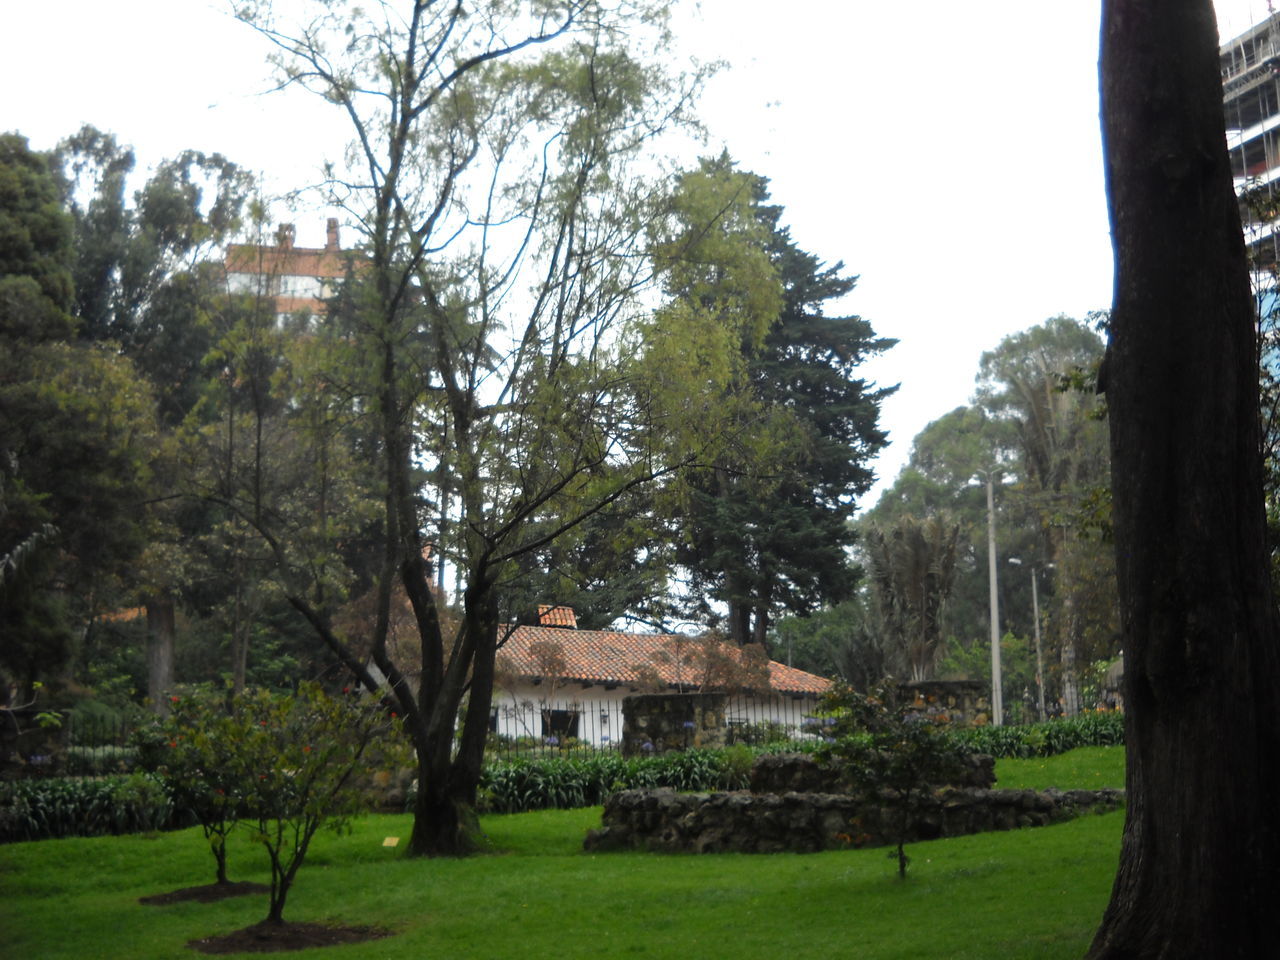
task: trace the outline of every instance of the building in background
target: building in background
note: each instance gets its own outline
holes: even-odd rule
[[[1252,262],[1258,270],[1274,271],[1279,258],[1280,238],[1276,234],[1280,209],[1280,25],[1280,14],[1271,14],[1266,19],[1220,47],[1220,63],[1224,92],[1224,112],[1227,142],[1236,190],[1242,200],[1241,211],[1246,241]]]
[[[232,244],[228,246],[224,261],[228,291],[233,294],[248,294],[271,298],[278,323],[302,317],[313,323],[325,315],[328,303],[355,267],[355,252],[341,250],[337,218],[328,218],[326,228],[326,242],[323,248],[296,247],[294,224],[281,224],[276,231],[276,245],[250,244]]]
[[[539,609],[540,625],[515,626],[500,647],[493,701],[492,732],[506,738],[562,743],[569,741],[603,747],[622,742],[622,698],[637,692],[726,692],[726,720],[736,740],[749,740],[773,727],[798,737],[805,718],[817,709],[820,697],[831,688],[830,680],[762,657],[753,663],[741,648],[727,641],[670,634],[636,634],[613,631],[577,629],[573,610],[564,606],[544,606]]]

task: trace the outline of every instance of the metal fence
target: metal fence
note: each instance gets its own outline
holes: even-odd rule
[[[132,771],[135,761],[135,752],[129,744],[135,725],[128,719],[115,715],[72,712],[61,714],[39,713],[32,711],[7,711],[0,719],[0,762],[5,776],[17,778],[60,776],[99,776]]]
[[[623,700],[598,698],[589,699],[544,701],[501,699],[493,710],[488,754],[503,759],[534,756],[564,755],[579,751],[621,748],[623,727]],[[794,739],[799,733],[807,702],[786,700],[762,701],[751,698],[732,698],[726,708],[727,742],[757,745]]]
[[[125,717],[74,712],[63,714],[57,723],[40,724],[35,713],[12,712],[0,718],[0,756],[4,776],[15,778],[62,776],[101,776],[130,772],[136,765],[136,753],[130,741],[138,723]],[[494,708],[487,753],[494,758],[567,755],[580,750],[621,749],[624,702],[622,698],[546,703],[504,700]],[[790,740],[797,734],[804,711],[800,701],[785,700],[769,702],[735,697],[727,704],[727,742],[754,745]]]

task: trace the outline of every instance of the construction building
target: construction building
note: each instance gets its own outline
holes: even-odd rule
[[[324,248],[307,248],[294,246],[295,229],[293,224],[281,224],[276,231],[276,244],[232,244],[227,247],[224,261],[228,291],[234,294],[250,294],[273,299],[273,311],[280,323],[302,317],[313,323],[324,317],[329,302],[354,267],[354,252],[341,250],[337,218],[329,218],[326,227],[326,242]]]
[[[1279,259],[1280,239],[1277,235],[1280,210],[1280,14],[1272,13],[1263,21],[1221,46],[1220,56],[1227,141],[1237,194],[1242,198],[1241,210],[1246,242],[1255,267],[1274,270]]]

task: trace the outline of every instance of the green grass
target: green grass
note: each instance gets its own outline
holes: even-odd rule
[[[599,823],[599,808],[483,818],[492,853],[459,861],[409,861],[381,844],[386,835],[408,837],[410,819],[391,816],[366,817],[349,836],[320,835],[289,899],[288,919],[380,924],[398,931],[394,938],[311,953],[333,959],[414,957],[571,960],[609,955],[699,959],[774,960],[782,953],[811,958],[1072,958],[1082,955],[1106,903],[1117,857],[1122,814],[1093,816],[1053,827],[914,844],[910,879],[901,884],[883,849],[803,855],[663,856],[637,853],[589,855],[580,850],[584,831]],[[242,898],[209,905],[140,906],[137,897],[211,880],[212,864],[197,829],[156,836],[53,840],[0,847],[0,922],[7,954],[37,959],[192,958],[185,941],[237,929],[265,916],[265,897]],[[1113,779],[1113,757],[1103,753],[1051,773],[1041,760],[1001,761],[999,779],[1031,781],[1040,776]],[[266,881],[265,859],[245,835],[232,837],[232,879]]]
[[[1098,789],[1104,787],[1124,787],[1125,754],[1122,746],[1084,747],[1053,756],[1023,759],[1000,759],[996,761],[997,788],[1044,789],[1051,787],[1063,789]]]

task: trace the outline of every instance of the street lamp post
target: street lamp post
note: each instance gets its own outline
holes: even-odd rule
[[[986,489],[988,520],[989,594],[991,646],[991,669],[992,683],[991,700],[992,726],[1002,726],[1003,716],[1002,675],[999,624],[995,524],[992,471],[986,471]]]
[[[1040,619],[1038,608],[1038,569],[1034,565],[1030,567],[1033,598],[1034,631],[1036,662],[1036,674],[1038,709],[1039,720],[1043,722],[1046,718]],[[1021,565],[1022,561],[1018,558],[1010,557],[1009,562],[1016,565]]]

